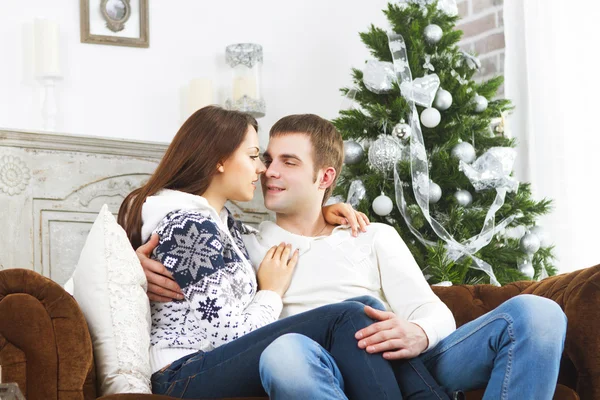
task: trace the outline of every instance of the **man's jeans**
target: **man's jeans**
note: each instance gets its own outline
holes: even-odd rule
[[[316,400],[347,399],[344,393],[344,379],[332,355],[313,340],[300,334],[286,334],[277,339],[263,351],[260,361],[260,374],[263,385],[270,399],[275,400],[304,399]],[[390,365],[394,372],[397,383],[401,390],[402,397],[394,397],[395,400],[446,400],[451,399],[435,381],[420,359],[397,361]],[[362,296],[346,300],[359,302],[380,310],[385,310],[383,304],[378,300],[370,296]],[[372,399],[380,399],[374,393],[370,393]],[[363,375],[362,382],[371,378]]]
[[[492,311],[462,326],[420,357],[439,384],[448,392],[486,388],[484,400],[514,399],[537,400],[551,399],[555,390],[566,331],[566,316],[554,301],[531,295],[521,295],[508,300]],[[289,372],[289,381],[280,380],[270,384],[282,387],[312,380],[315,376],[341,378],[334,361],[318,345],[313,345],[287,349],[286,360],[322,360],[311,364],[309,368],[294,368],[294,373]],[[268,382],[272,378],[263,376]],[[324,396],[315,398],[332,398]]]
[[[333,357],[324,357],[318,365],[294,372],[300,379],[304,372],[315,367],[336,372],[322,375],[322,379],[331,379],[327,383],[329,398],[345,398],[336,379],[343,375],[346,394],[353,399],[401,399],[400,390],[390,363],[378,354],[374,355],[360,349],[354,336],[357,331],[374,323],[364,312],[364,304],[354,301],[348,301],[322,307],[277,321],[221,346],[209,352],[197,352],[181,358],[152,375],[152,393],[187,398],[264,396],[265,392],[261,383],[259,372],[259,365],[263,351],[278,338],[283,335],[296,333],[309,338]],[[292,351],[286,352],[284,348],[278,357],[292,357]],[[303,398],[301,394],[296,393],[294,398]],[[332,363],[335,358],[337,367]],[[290,385],[294,383],[291,378]]]

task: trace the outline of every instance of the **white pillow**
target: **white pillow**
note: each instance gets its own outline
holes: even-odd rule
[[[88,324],[92,340],[100,392],[100,396],[119,393],[151,393],[149,352],[150,340],[150,305],[146,294],[147,282],[143,270],[135,253],[128,240],[125,232],[118,224],[106,205],[104,205],[90,230],[73,276],[74,296],[83,312]]]

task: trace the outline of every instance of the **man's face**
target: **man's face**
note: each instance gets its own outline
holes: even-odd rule
[[[264,156],[264,160],[267,170],[261,177],[261,181],[266,208],[277,213],[286,214],[297,213],[308,207],[321,206],[323,191],[319,189],[319,184],[322,173],[320,170],[315,181],[312,151],[312,145],[308,136],[303,134],[291,133],[271,138]]]

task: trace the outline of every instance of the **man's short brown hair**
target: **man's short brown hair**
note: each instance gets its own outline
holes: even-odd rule
[[[336,170],[336,179],[340,175],[343,163],[344,155],[344,146],[342,136],[336,129],[332,123],[314,114],[299,114],[287,116],[282,118],[274,124],[270,131],[270,138],[296,133],[307,135],[311,142],[313,151],[312,153],[314,164],[314,179],[316,182],[318,169],[332,167]],[[326,189],[323,200],[324,204],[334,190],[336,181]]]

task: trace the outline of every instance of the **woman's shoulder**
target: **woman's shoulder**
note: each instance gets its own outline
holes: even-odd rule
[[[193,228],[200,229],[204,231],[208,231],[215,234],[219,231],[217,222],[211,217],[209,213],[198,210],[177,210],[171,212],[165,216],[159,225],[156,230],[159,235],[163,232],[175,229],[177,230]]]

